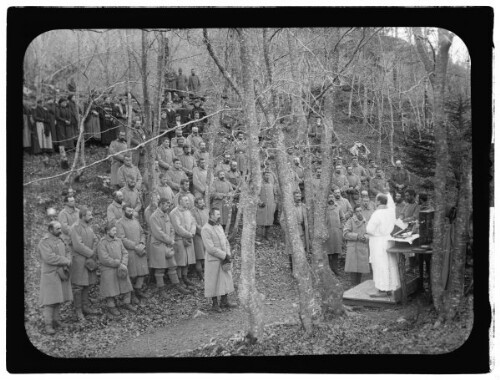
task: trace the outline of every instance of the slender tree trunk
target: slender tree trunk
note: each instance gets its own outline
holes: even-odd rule
[[[327,202],[327,198],[330,188],[333,164],[332,140],[333,128],[325,121],[322,136],[322,174],[319,193],[313,196],[311,182],[312,177],[311,172],[311,160],[310,155],[306,151],[305,160],[306,169],[305,171],[306,201],[313,204],[314,212],[313,218],[314,222],[312,237],[313,266],[316,276],[319,280],[321,296],[322,296],[322,307],[323,315],[326,316],[329,312],[335,315],[344,313],[342,302],[343,290],[340,282],[336,279],[326,263],[328,262],[326,255],[324,244],[328,237],[328,232],[326,226],[326,209],[324,206]],[[299,135],[307,136],[307,119],[302,111],[298,116],[298,121]],[[293,55],[296,50],[295,43],[290,32],[288,32],[288,39],[291,64],[293,67]],[[332,110],[334,117],[334,121],[336,115],[335,110],[337,98],[337,93],[334,92],[330,98],[332,99]],[[336,64],[339,59],[334,57],[334,63],[333,72],[337,72]]]
[[[247,155],[250,173],[248,185],[243,188],[242,198],[243,216],[243,227],[241,241],[241,272],[239,292],[240,301],[249,318],[249,326],[247,338],[250,343],[262,338],[264,325],[263,316],[263,303],[264,296],[257,290],[255,276],[255,249],[256,215],[258,199],[261,189],[261,183],[262,179],[258,141],[259,129],[257,122],[255,104],[255,92],[253,79],[255,75],[254,67],[256,60],[251,50],[252,36],[252,30],[239,29],[240,55],[242,69],[242,99],[245,123],[247,127],[248,145]]]
[[[127,142],[127,146],[130,147],[132,135],[131,136],[132,116],[132,108],[131,85],[131,74],[132,66],[130,46],[130,41],[128,31],[127,29],[124,30],[125,38],[126,50],[128,67],[127,68],[126,88],[127,96],[127,126],[126,130]]]
[[[310,236],[311,236],[314,229],[313,204],[313,196],[314,198],[312,183],[313,174],[312,171],[312,162],[308,136],[307,131],[307,122],[301,102],[303,90],[302,86],[302,82],[299,77],[298,70],[299,65],[298,63],[296,42],[290,30],[287,30],[287,39],[289,52],[290,70],[293,83],[291,87],[291,92],[297,96],[291,96],[292,120],[292,125],[298,125],[297,141],[305,143],[304,152],[304,181],[305,199]]]
[[[289,242],[288,246],[292,250],[287,254],[292,254],[293,258],[293,275],[298,284],[300,309],[299,313],[301,322],[303,327],[307,333],[312,333],[312,309],[314,297],[312,282],[312,273],[306,258],[303,244],[299,234],[299,229],[294,209],[293,190],[293,185],[294,181],[291,177],[291,169],[288,164],[283,132],[280,127],[275,128],[276,138],[277,163],[278,178],[280,189],[280,196],[282,200],[284,228],[287,242]]]
[[[380,164],[381,160],[382,144],[382,139],[383,117],[383,94],[381,90],[376,100],[377,104],[378,128],[377,152],[377,160]]]
[[[393,166],[395,166],[394,157],[394,117],[393,106],[390,94],[390,91],[388,87],[387,90],[387,94],[389,106],[390,114],[390,120],[389,139],[390,161]]]
[[[443,301],[446,312],[446,320],[452,320],[457,314],[459,307],[463,300],[464,293],[465,268],[467,237],[469,218],[472,208],[472,178],[471,165],[472,161],[469,149],[462,159],[462,170],[460,188],[458,199],[457,215],[455,220],[454,243],[452,254],[448,291],[444,293]]]

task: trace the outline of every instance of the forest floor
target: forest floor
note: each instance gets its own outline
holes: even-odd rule
[[[235,355],[281,355],[359,353],[443,353],[452,351],[464,343],[473,327],[472,297],[467,297],[455,321],[435,327],[436,316],[423,294],[410,299],[408,305],[389,308],[350,307],[346,316],[330,321],[315,320],[314,333],[307,338],[300,327],[298,316],[298,299],[295,281],[291,275],[280,229],[277,225],[271,229],[270,241],[256,241],[256,277],[259,291],[265,295],[264,306],[265,332],[262,340],[251,346],[245,345],[243,339],[248,321],[242,307],[219,313],[210,312],[211,303],[203,297],[203,284],[193,279],[199,285],[194,295],[182,296],[169,288],[163,296],[153,292],[154,284],[150,284],[147,291],[151,297],[143,302],[136,313],[123,310],[119,318],[110,321],[104,314],[88,317],[86,323],[77,323],[71,305],[67,303],[61,307],[62,320],[69,324],[53,336],[44,335],[41,308],[38,303],[40,267],[36,246],[46,230],[46,209],[54,206],[59,212],[63,206],[61,193],[64,187],[58,178],[47,182],[33,184],[24,188],[25,290],[25,325],[28,336],[33,345],[46,354],[57,357],[155,357],[178,356],[197,357]],[[93,207],[95,232],[100,234],[106,214],[106,207],[111,201],[110,192],[102,188],[98,175],[106,175],[106,163],[88,169],[80,182],[73,185],[78,205],[89,205]],[[41,156],[24,156],[24,182],[62,172],[54,158],[46,167],[41,161]],[[235,256],[233,276],[236,288],[239,282],[240,248],[237,240],[231,247]],[[97,287],[92,287],[90,296],[94,306],[104,312],[104,303],[99,299]],[[104,149],[89,149],[87,155],[89,163],[105,156]],[[348,275],[341,271],[339,279],[345,290],[350,287]],[[238,303],[237,290],[229,299]],[[315,304],[315,311],[318,316],[319,305]],[[471,268],[467,268],[467,276],[471,276]]]

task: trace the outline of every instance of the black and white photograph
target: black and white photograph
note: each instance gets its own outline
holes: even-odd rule
[[[22,131],[23,269],[24,292],[18,288],[27,339],[41,353],[57,359],[280,357],[339,355],[408,355],[437,356],[452,353],[466,344],[475,325],[475,267],[477,255],[473,230],[473,153],[471,62],[468,46],[454,31],[429,25],[395,26],[320,25],[232,27],[171,27],[142,19],[141,27],[54,28],[37,35],[26,47],[16,103],[22,101],[22,116],[9,114]],[[493,185],[487,182],[483,225],[488,231],[488,209],[493,203]],[[482,152],[492,161],[491,137]]]

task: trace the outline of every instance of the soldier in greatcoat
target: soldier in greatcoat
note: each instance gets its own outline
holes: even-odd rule
[[[192,264],[196,264],[196,259],[193,242],[193,239],[196,233],[196,222],[190,211],[190,198],[185,194],[179,197],[179,204],[170,213],[170,219],[175,232],[175,245],[174,243],[175,260],[177,264],[177,273],[180,282],[187,290],[194,291],[195,284],[189,280],[187,276],[188,272],[188,266]]]
[[[149,274],[146,251],[146,240],[144,232],[137,219],[133,219],[133,208],[126,204],[123,208],[124,216],[116,223],[117,231],[117,237],[121,239],[124,246],[128,252],[128,274],[134,289],[132,296],[132,303],[139,303],[139,300],[147,297],[142,290],[144,284],[145,276]]]
[[[66,205],[63,210],[62,209],[58,216],[58,220],[60,223],[62,232],[61,237],[67,246],[71,243],[70,233],[70,229],[72,225],[76,223],[79,219],[79,209],[75,205],[75,198],[72,196],[65,196],[64,201]]]
[[[118,170],[117,177],[119,186],[123,188],[127,183],[127,179],[131,177],[135,180],[137,190],[141,190],[142,184],[142,176],[137,166],[132,165],[132,157],[128,151],[124,156],[124,163]]]
[[[207,223],[209,218],[208,214],[209,210],[205,207],[205,203],[204,198],[195,198],[195,207],[190,210],[195,220],[196,224],[196,233],[193,239],[196,261],[196,271],[201,281],[204,278],[203,265],[205,257],[205,249],[201,235],[201,230],[206,223]]]
[[[101,273],[100,290],[100,296],[105,299],[109,317],[119,316],[121,314],[116,307],[115,297],[119,296],[123,296],[123,307],[131,311],[135,311],[138,309],[133,305],[131,305],[131,293],[133,289],[128,273],[128,253],[123,244],[121,239],[116,236],[117,229],[114,223],[106,223],[106,235],[98,242],[97,249]]]
[[[364,217],[360,205],[354,208],[354,215],[346,223],[343,230],[343,236],[347,243],[347,249],[345,267],[345,272],[350,273],[352,285],[355,286],[361,283],[362,273],[370,273],[369,261],[368,238],[366,231],[366,226],[367,222]]]
[[[169,146],[170,142],[168,138],[164,138],[162,143],[157,149],[157,158],[160,170],[163,174],[173,166],[173,161],[176,157],[173,151]]]
[[[199,145],[199,149],[195,151],[194,156],[194,157],[196,160],[199,167],[200,160],[203,158],[204,159],[206,164],[208,164],[209,154],[209,153],[206,149],[206,143],[202,141]]]
[[[194,206],[194,202],[195,198],[192,193],[189,192],[189,189],[190,185],[189,180],[185,179],[181,179],[180,188],[179,192],[174,196],[174,204],[176,207],[179,205],[179,201],[182,196],[186,196],[189,198],[189,202],[188,209],[191,210]]]
[[[274,219],[274,214],[276,210],[277,202],[277,190],[275,186],[270,182],[270,172],[266,171],[264,174],[264,180],[262,184],[256,217],[256,224],[264,229],[262,233],[263,239],[268,240],[268,233],[269,227],[273,225]]]
[[[228,216],[230,207],[229,201],[233,188],[230,182],[225,179],[226,174],[224,170],[220,170],[217,175],[219,176],[215,179],[212,186],[211,195],[211,208],[218,208],[221,212],[221,224],[224,229],[228,220]]]
[[[230,261],[232,257],[229,243],[219,222],[220,218],[220,211],[215,208],[211,208],[209,215],[209,221],[203,227],[201,231],[202,238],[205,248],[205,278],[204,295],[208,298],[212,298],[212,311],[221,312],[221,307],[228,308],[238,307],[228,300],[228,294],[234,292],[234,287],[230,265]],[[219,295],[221,298],[219,307],[218,299]]]
[[[123,195],[123,202],[131,206],[134,210],[134,216],[138,219],[139,213],[142,209],[141,197],[137,188],[135,179],[132,177],[127,177],[127,186],[120,189]]]
[[[90,225],[93,219],[92,211],[82,206],[79,213],[79,221],[72,226],[70,231],[72,254],[72,264],[70,268],[70,275],[74,299],[74,305],[77,318],[81,321],[85,320],[84,314],[98,314],[97,310],[91,308],[89,297],[89,286],[97,283],[97,277],[96,273],[97,265],[97,255],[96,250],[98,239]]]
[[[186,173],[182,170],[181,161],[177,158],[176,157],[173,161],[174,167],[169,170],[168,170],[167,174],[168,184],[174,192],[175,193],[179,192],[180,186],[180,182],[182,178],[188,179]]]
[[[115,222],[123,217],[123,212],[122,210],[124,197],[122,192],[118,190],[118,191],[113,192],[113,202],[108,206],[107,211],[107,221],[110,222]]]
[[[342,231],[345,220],[344,214],[340,206],[336,201],[334,194],[329,194],[328,199],[328,205],[326,211],[326,216],[327,228],[329,236],[327,241],[325,243],[325,247],[328,253],[330,269],[337,275],[339,274],[338,269],[338,258],[340,253],[342,253]]]
[[[200,157],[198,162],[198,166],[193,169],[193,182],[194,196],[198,198],[205,196],[207,185],[207,177],[206,160],[204,157]]]
[[[158,195],[158,199],[160,198],[164,198],[168,199],[171,203],[173,203],[175,195],[173,191],[168,184],[168,178],[167,173],[160,173],[159,177],[160,181],[156,188],[154,192]]]
[[[124,164],[125,154],[119,153],[127,149],[126,132],[120,131],[117,139],[112,141],[109,147],[109,154],[114,155],[111,159],[111,178],[110,178],[112,186],[119,187],[120,185],[118,178],[118,171],[120,167]]]
[[[43,308],[43,315],[46,333],[51,335],[55,333],[54,327],[62,327],[59,311],[61,303],[73,300],[71,285],[69,279],[69,268],[71,264],[71,255],[67,253],[65,244],[60,237],[61,233],[61,224],[56,221],[51,221],[48,226],[48,233],[43,237],[38,245],[38,250],[41,260],[40,297],[39,296],[40,303]]]
[[[167,212],[170,208],[171,204],[167,199],[163,198],[158,201],[158,206],[149,219],[151,234],[151,239],[148,260],[150,268],[154,270],[154,274],[156,281],[157,290],[162,291],[165,286],[163,278],[166,270],[170,280],[176,290],[183,294],[190,294],[190,292],[180,285],[179,279],[177,273],[177,265],[173,248],[175,233],[169,216]]]
[[[187,137],[186,142],[186,143],[191,146],[196,150],[194,151],[198,151],[200,147],[200,143],[203,142],[203,138],[199,135],[199,128],[197,127],[193,127],[192,129],[192,133]]]
[[[183,154],[177,157],[180,159],[182,167],[184,171],[190,180],[192,183],[193,169],[196,165],[196,161],[194,157],[191,153],[191,146],[186,144],[183,147]]]
[[[309,230],[308,223],[306,206],[301,202],[302,195],[300,191],[296,191],[293,193],[294,199],[294,211],[295,213],[299,231],[299,235],[304,246],[305,253],[310,251],[310,247]],[[289,241],[285,238],[285,250],[289,256],[290,268],[293,272],[293,264],[291,248]],[[284,220],[285,214],[281,213],[280,222],[281,226],[285,227]]]

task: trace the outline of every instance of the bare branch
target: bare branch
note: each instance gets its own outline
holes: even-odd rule
[[[212,47],[209,38],[207,29],[203,27],[203,41],[206,46],[209,53],[212,58],[220,71],[224,77],[229,83],[240,99],[242,99],[241,93],[237,85],[232,78],[227,70],[221,65],[220,61]]]

